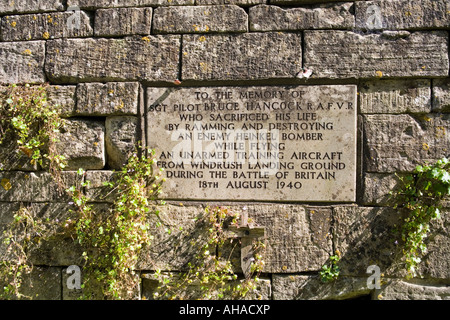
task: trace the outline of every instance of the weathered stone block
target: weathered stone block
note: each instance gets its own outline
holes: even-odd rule
[[[376,81],[369,81],[361,83],[359,87],[359,91],[360,109],[361,113],[392,113],[396,114],[403,113],[427,113],[431,112],[431,84],[430,80],[380,80]]]
[[[47,87],[47,101],[51,104],[58,106],[61,116],[69,116],[74,115],[76,106],[76,86],[61,86],[54,85]]]
[[[384,206],[392,204],[393,200],[389,193],[394,190],[399,186],[400,180],[398,176],[394,174],[372,173],[366,173],[364,177],[364,186],[363,201],[362,199],[364,205],[371,205]]]
[[[271,281],[268,279],[260,278],[256,286],[255,290],[251,290],[244,298],[237,298],[232,296],[232,292],[226,292],[224,297],[219,300],[271,300]],[[146,300],[154,300],[154,295],[161,284],[153,278],[151,273],[142,274],[142,297]],[[188,286],[184,292],[178,292],[179,296],[182,300],[193,300],[204,299],[203,294],[204,292],[200,289],[200,285],[195,285],[193,284]],[[229,287],[234,288],[242,283],[240,280],[225,282],[226,287],[231,286]],[[211,300],[219,299],[217,295],[219,290],[212,290],[211,294],[212,296]],[[180,274],[172,274],[173,280],[180,281]],[[163,299],[165,297],[159,297]]]
[[[433,111],[438,112],[446,112],[446,113],[450,112],[450,78],[445,79],[437,79],[433,80]]]
[[[142,38],[136,37],[121,39],[68,39],[52,40],[47,42],[46,71],[49,78],[55,83],[64,82],[68,83],[87,82],[128,81],[173,81],[178,78],[178,73],[180,42],[180,36],[151,36]]]
[[[333,208],[333,240],[335,248],[340,254],[341,258],[338,264],[340,271],[340,275],[362,276],[367,278],[367,268],[371,265],[377,265],[384,274],[393,274],[402,276],[406,274],[399,274],[394,266],[399,263],[398,259],[402,249],[395,243],[396,237],[393,233],[393,229],[400,221],[400,214],[391,208],[364,207],[350,206],[341,206]]]
[[[248,18],[246,12],[240,7],[232,5],[223,5],[219,6],[193,6],[171,7],[160,7],[155,9],[153,25],[153,29],[155,33],[194,33],[217,32],[246,32],[248,29]]]
[[[137,115],[139,106],[140,85],[136,82],[111,82],[106,84],[98,83],[78,84],[76,93],[77,99],[76,114],[86,116],[99,116],[122,115]]]
[[[110,8],[123,7],[134,7],[157,6],[183,5],[194,5],[195,0],[125,0],[121,1],[99,0],[68,0],[67,6],[77,6],[84,9]]]
[[[301,68],[302,63],[301,34],[296,34],[269,33],[247,33],[239,35],[185,35],[183,39],[183,53],[182,76],[183,80],[251,80],[277,78],[294,78]]]
[[[399,32],[391,31],[386,31],[381,34],[371,34],[363,35],[348,31],[311,31],[305,30],[304,35],[305,47],[304,66],[313,70],[312,78],[363,78],[428,76],[433,77],[441,77],[448,76],[449,63],[448,52],[448,33],[444,31],[416,32],[410,33],[406,31]]]
[[[262,254],[265,265],[263,272],[274,273],[305,272],[319,270],[332,253],[331,240],[331,209],[327,207],[303,207],[291,205],[252,205],[232,208],[238,211],[248,210],[249,219],[253,220],[256,226],[265,227],[265,235],[263,239],[258,239],[265,242],[266,248]],[[240,245],[233,242],[219,250],[220,254],[226,257],[230,256],[235,272],[241,272],[240,255]]]
[[[431,28],[429,29],[445,28],[450,26],[450,4],[445,0],[402,0],[398,1],[382,0],[377,0],[373,1],[359,1],[355,2],[356,20],[356,26],[361,29],[368,30],[378,30],[382,29],[391,30],[420,29]]]
[[[105,127],[103,123],[98,121],[82,120],[66,120],[58,137],[58,141],[56,144],[58,154],[65,156],[68,164],[67,165],[66,170],[75,170],[82,168],[86,170],[91,169],[102,169],[105,165]]]
[[[90,202],[107,202],[109,203],[114,202],[117,195],[117,190],[111,190],[111,188],[103,185],[103,182],[114,182],[116,175],[114,171],[108,170],[90,170],[86,172],[86,181],[90,181],[90,185],[86,189],[86,195],[89,199]]]
[[[95,22],[95,36],[115,36],[134,35],[138,34],[143,35],[148,35],[151,33],[152,17],[152,8],[114,8],[110,9],[100,9],[96,11]]]
[[[0,201],[9,202],[19,201],[24,202],[66,202],[70,201],[70,198],[63,189],[69,186],[75,185],[76,181],[76,172],[62,172],[63,187],[58,186],[51,174],[44,172],[31,172],[12,171],[8,172],[0,172],[0,178],[2,184],[0,188]]]
[[[443,285],[424,284],[418,283],[412,283],[396,279],[385,280],[386,284],[382,285],[381,289],[376,291],[375,296],[377,300],[450,300],[450,287]]]
[[[55,267],[51,267],[35,266],[30,274],[24,274],[22,286],[20,288],[20,293],[24,295],[26,300],[61,300],[61,268]]]
[[[107,162],[109,167],[113,169],[120,169],[127,163],[130,156],[136,151],[135,148],[139,135],[138,130],[138,118],[133,116],[117,116],[115,117],[108,117],[105,124],[106,130],[106,135],[105,139],[107,156]]]
[[[55,12],[57,13],[34,14],[23,15],[7,16],[2,19],[2,41],[44,40],[62,38],[87,37],[93,35],[93,30],[90,24],[90,20],[87,14],[83,12],[79,12],[79,28],[69,28],[67,23],[72,14],[69,12]]]
[[[0,3],[0,14],[19,13],[42,12],[55,11],[59,11],[64,10],[63,0],[5,0]]]
[[[46,79],[44,71],[45,47],[45,41],[31,41],[29,42],[0,42],[0,83],[8,84],[19,83],[27,83],[31,84],[38,83],[44,83]]]
[[[281,8],[277,6],[267,5],[259,5],[250,8],[249,12],[250,26],[250,30],[255,31],[297,30],[312,29],[350,29],[354,27],[354,17],[351,11],[354,3],[348,3],[329,4],[325,4],[308,8]]]
[[[307,4],[325,2],[322,0],[270,0],[270,3],[273,4],[294,5],[301,4]],[[342,1],[340,0],[329,0],[326,2],[338,1]]]
[[[268,2],[267,0],[196,0],[196,5],[225,5],[230,4],[244,6],[248,6],[260,4],[264,4]]]
[[[289,275],[274,274],[272,277],[273,293],[273,300],[339,300],[357,298],[357,297],[369,295],[371,290],[367,286],[367,278],[361,278],[339,277],[335,282],[325,283],[322,282],[319,276]]]
[[[417,165],[422,164],[426,161],[434,161],[450,154],[450,139],[449,135],[450,123],[450,115],[446,114],[440,115],[429,114],[415,118],[410,115],[402,114],[404,115],[368,115],[364,116],[364,149],[365,147],[364,161],[367,172],[405,172],[412,171]]]

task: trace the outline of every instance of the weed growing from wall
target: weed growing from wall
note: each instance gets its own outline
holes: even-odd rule
[[[399,178],[401,181],[401,187],[392,193],[395,200],[394,208],[398,208],[404,215],[403,222],[398,231],[400,235],[403,246],[403,252],[408,278],[410,278],[418,276],[417,268],[421,261],[423,256],[427,251],[426,240],[429,234],[431,221],[435,219],[439,219],[442,205],[442,200],[446,197],[450,195],[450,161],[444,157],[433,164],[428,164],[417,166],[413,173]]]

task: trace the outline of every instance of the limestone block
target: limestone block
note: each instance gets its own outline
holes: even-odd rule
[[[250,26],[250,30],[255,31],[297,30],[312,29],[350,29],[354,27],[354,17],[351,11],[354,3],[348,3],[328,4],[324,4],[308,8],[282,8],[277,6],[267,5],[260,5],[251,7],[249,11]]]
[[[11,202],[17,201],[26,202],[67,202],[71,200],[63,189],[69,186],[75,185],[76,179],[76,172],[62,172],[62,176],[64,186],[58,187],[58,186],[51,174],[44,172],[31,172],[12,171],[8,172],[0,172],[0,179],[2,182],[0,189],[0,201]]]
[[[127,163],[129,158],[135,151],[135,146],[139,136],[138,129],[138,118],[131,116],[118,116],[116,117],[108,117],[105,124],[106,130],[106,136],[105,138],[108,166],[113,169],[120,169]]]
[[[196,5],[223,5],[232,4],[242,6],[248,6],[260,4],[264,4],[268,2],[268,0],[196,0]]]
[[[183,5],[194,5],[195,0],[124,0],[120,1],[100,0],[68,0],[67,6],[77,6],[83,9],[111,8],[122,7],[134,7],[157,6]]]
[[[95,14],[95,34],[97,37],[106,36],[119,36],[140,34],[141,35],[148,35],[151,33],[152,15],[152,8],[113,8],[109,9],[98,9]]]
[[[159,7],[155,9],[153,25],[153,29],[155,33],[197,33],[220,32],[246,32],[248,29],[248,18],[246,12],[240,7],[232,5],[221,5],[219,6],[205,6]]]
[[[450,123],[450,117],[448,114],[438,115],[431,114],[425,115],[415,118],[410,115],[405,114],[401,115],[368,115],[364,116],[364,147],[366,151],[364,155],[365,166],[368,172],[382,172],[387,173],[412,171],[417,165],[422,164],[426,161],[434,161],[450,154],[450,139],[449,135]]]
[[[363,205],[379,205],[383,206],[387,205],[392,204],[392,198],[389,193],[394,190],[400,185],[400,181],[399,177],[395,174],[371,173],[366,173],[364,177],[364,182]]]
[[[0,83],[9,84],[27,83],[31,84],[38,83],[44,83],[46,79],[44,71],[45,47],[45,41],[32,41],[28,42],[0,42]]]
[[[262,253],[265,264],[263,272],[276,273],[309,272],[319,270],[332,253],[330,228],[331,222],[331,209],[327,207],[303,207],[292,205],[247,205],[240,208],[235,206],[234,210],[240,212],[248,210],[249,219],[253,219],[255,225],[265,227],[265,239],[259,239],[264,241],[267,249]],[[240,257],[240,244],[233,242],[218,251],[223,256],[230,256],[235,272],[241,272]]]
[[[78,84],[76,94],[77,99],[76,114],[86,116],[99,116],[122,115],[137,115],[138,111],[139,103],[140,86],[139,83],[125,82],[110,82],[105,84],[99,83]]]
[[[264,278],[260,278],[256,285],[256,289],[247,293],[244,299],[233,297],[228,291],[221,300],[270,300],[271,298],[271,280]],[[157,290],[158,286],[160,285],[158,281],[154,280],[151,273],[142,274],[142,297],[146,300],[154,300],[154,294]],[[199,285],[189,285],[184,292],[179,293],[183,300],[200,300],[204,299],[202,290],[199,287]],[[235,287],[241,283],[241,280],[225,282],[225,286]],[[217,290],[210,293],[213,297],[212,300],[219,299],[217,296]],[[180,274],[173,275],[173,279],[179,279]]]
[[[433,80],[433,111],[438,112],[446,112],[446,113],[450,112],[450,77],[445,79],[437,79]]]
[[[79,28],[70,28],[68,24],[69,19],[73,14],[70,12],[54,12],[56,13],[34,14],[7,16],[2,19],[2,41],[44,40],[60,38],[88,37],[93,35],[93,30],[90,24],[90,20],[88,16],[85,12],[80,12]]]
[[[20,288],[19,292],[25,296],[23,300],[61,300],[61,268],[55,267],[51,267],[35,266],[30,274],[24,274],[22,286]]]
[[[277,78],[292,78],[301,70],[302,61],[301,34],[287,34],[268,32],[266,33],[253,33],[221,35],[184,35],[183,40],[182,57],[183,55],[182,74],[183,80],[251,80]]]
[[[307,4],[325,2],[322,0],[270,0],[270,3],[273,4],[294,5],[301,4]],[[340,0],[329,0],[326,2],[337,1],[342,1]]]
[[[116,175],[114,171],[108,170],[90,170],[86,172],[86,181],[90,181],[90,185],[86,189],[86,196],[90,199],[89,202],[107,202],[109,203],[114,202],[117,195],[117,190],[112,190],[108,187],[103,185],[103,182],[114,182]]]
[[[73,120],[66,120],[60,134],[58,134],[58,140],[56,147],[58,154],[65,156],[68,163],[66,170],[78,170],[80,167],[86,170],[91,169],[102,169],[105,165],[105,127],[103,123],[98,121],[82,120],[75,119]]]
[[[19,13],[40,12],[57,11],[64,10],[63,0],[5,0],[0,3],[0,14]]]
[[[341,257],[338,265],[340,269],[340,275],[345,276],[347,275],[367,277],[367,268],[372,265],[377,265],[385,275],[394,274],[397,276],[403,276],[407,274],[394,268],[398,265],[401,254],[401,247],[395,243],[396,238],[393,232],[393,228],[400,223],[400,214],[391,208],[373,207],[340,206],[333,209],[333,240],[336,250],[339,251]]]
[[[448,33],[444,31],[416,32],[410,33],[406,31],[386,31],[381,34],[359,34],[349,31],[313,31],[305,30],[304,35],[305,47],[304,66],[314,71],[311,78],[329,78],[333,79],[358,78],[403,77],[440,77],[447,76],[449,67],[448,48]]]
[[[49,78],[55,83],[64,82],[68,83],[89,82],[128,81],[173,81],[178,78],[178,72],[180,41],[180,36],[165,36],[133,37],[121,39],[107,39],[103,38],[93,39],[63,39],[47,41],[46,71]]]
[[[430,80],[379,80],[377,81],[370,81],[362,82],[359,87],[359,96],[361,113],[387,113],[391,114],[408,113],[427,113],[431,112],[431,84]]]
[[[407,30],[432,28],[433,29],[450,27],[450,12],[449,14],[450,5],[448,1],[444,0],[401,0],[397,1],[383,0],[376,0],[374,1],[359,1],[355,2],[356,20],[356,26],[361,29],[368,30],[378,30],[382,29],[389,30]]]
[[[388,279],[386,284],[382,286],[380,290],[376,290],[375,297],[379,300],[450,300],[450,289],[447,285],[414,283],[400,280],[401,279]]]
[[[47,101],[51,104],[58,107],[62,116],[69,116],[74,115],[76,106],[76,86],[62,86],[52,85],[47,87]]]
[[[335,282],[323,283],[319,276],[314,276],[298,275],[294,274],[290,275],[275,274],[272,276],[273,288],[273,300],[339,300],[356,298],[362,296],[370,295],[370,290],[367,286],[367,279],[363,277],[359,278],[344,277],[342,276],[338,278]]]

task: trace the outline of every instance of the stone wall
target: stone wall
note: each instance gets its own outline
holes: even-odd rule
[[[407,281],[396,265],[399,250],[390,229],[399,221],[398,213],[389,206],[389,193],[398,183],[395,173],[411,172],[417,164],[450,155],[450,91],[449,58],[450,3],[446,0],[350,1],[290,0],[138,0],[111,1],[77,0],[62,1],[6,0],[0,3],[0,85],[50,82],[50,99],[63,107],[68,124],[58,146],[70,163],[64,178],[73,182],[77,168],[84,167],[92,184],[88,191],[98,206],[106,206],[109,200],[102,197],[102,182],[125,162],[134,143],[146,139],[145,129],[153,117],[147,117],[148,90],[155,87],[177,88],[182,87],[357,85],[357,105],[356,201],[293,202],[289,201],[238,202],[233,199],[217,199],[213,201],[192,201],[181,199],[170,200],[164,211],[187,229],[195,231],[194,218],[208,205],[220,204],[247,211],[250,217],[266,228],[267,256],[258,299],[347,299],[352,298],[391,299],[450,299],[450,212],[446,210],[441,219],[432,225],[433,236],[428,239],[428,252],[420,268],[424,278]],[[0,179],[9,181],[9,188],[0,187],[0,222],[3,228],[11,219],[19,202],[26,202],[42,215],[57,218],[68,214],[70,199],[59,194],[49,174],[3,158]],[[73,299],[74,295],[65,284],[67,266],[81,264],[81,251],[69,238],[43,244],[32,257],[35,268],[31,277],[34,286],[23,289],[38,299]],[[160,236],[155,250],[146,253],[140,264],[143,276],[140,296],[150,297],[153,283],[144,276],[152,270],[151,258],[163,269],[179,270],[190,248],[164,247],[164,236]],[[335,283],[322,284],[317,272],[337,249],[340,253],[341,276]],[[368,289],[366,269],[371,265],[378,265],[384,275],[381,290]],[[2,156],[9,151],[2,146]]]

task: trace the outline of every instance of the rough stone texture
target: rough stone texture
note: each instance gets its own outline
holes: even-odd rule
[[[223,5],[219,6],[196,6],[174,7],[157,7],[154,12],[153,29],[155,33],[190,33],[225,32],[246,32],[248,29],[248,18],[246,12],[240,7],[232,5]]]
[[[354,27],[354,17],[351,11],[354,3],[346,2],[348,3],[328,4],[324,4],[310,8],[288,8],[284,9],[277,6],[265,5],[259,5],[250,8],[249,12],[250,26],[250,30],[255,31],[295,30],[314,29],[350,29]]]
[[[44,72],[45,46],[45,41],[32,41],[28,42],[0,42],[0,83],[8,84],[17,83],[27,83],[32,84],[45,82],[46,78]]]
[[[66,170],[78,170],[80,167],[86,170],[91,169],[102,169],[105,165],[105,127],[103,123],[98,121],[82,120],[75,119],[73,120],[66,120],[61,130],[61,134],[57,135],[59,140],[56,145],[57,151],[61,155],[65,156],[68,163]]]
[[[259,205],[249,204],[241,206],[230,206],[231,210],[241,211],[248,210],[249,218],[253,219],[255,224],[266,227],[265,243],[267,247],[264,256],[265,266],[263,272],[287,273],[319,270],[332,252],[330,235],[331,215],[331,209],[326,207],[314,207],[308,208],[292,205]],[[160,209],[162,218],[168,226],[183,226],[183,232],[172,227],[172,236],[167,235],[163,227],[152,231],[155,236],[152,246],[143,252],[140,259],[139,268],[145,270],[154,270],[158,267],[162,270],[179,270],[184,268],[196,255],[204,240],[202,233],[207,232],[205,225],[201,223],[201,219],[196,221],[194,217],[202,217],[204,213],[204,208],[200,206],[177,206],[169,205]],[[241,272],[239,264],[240,256],[240,244],[234,243],[220,249],[221,255],[228,256],[233,248],[232,262],[235,266],[236,272]]]
[[[448,114],[438,115],[433,114],[425,115],[415,118],[410,115],[403,114],[401,115],[368,115],[364,116],[364,152],[366,170],[369,172],[399,172],[412,171],[417,165],[422,164],[426,161],[433,161],[449,155],[450,151],[450,139],[449,135],[450,123],[450,117]]]
[[[271,281],[268,279],[260,278],[257,284],[256,290],[248,293],[244,298],[239,300],[271,300]],[[159,287],[159,282],[152,278],[152,274],[147,273],[142,275],[142,296],[147,300],[154,300],[154,294],[157,290],[158,285]],[[202,292],[198,285],[189,285],[184,292],[180,293],[182,300],[194,300],[203,299]],[[234,287],[240,284],[242,282],[239,280],[227,282],[227,285]],[[230,294],[226,293],[223,300],[229,300],[231,299],[236,300],[236,298],[233,298]],[[213,298],[210,300],[218,300],[216,293],[212,291]],[[176,279],[180,275],[176,274],[172,276]]]
[[[273,4],[294,5],[301,4],[308,4],[315,3],[324,2],[324,0],[270,0],[270,3]],[[342,1],[340,0],[327,0],[327,2],[338,1]]]
[[[154,270],[158,269],[165,270],[186,270],[188,262],[192,261],[198,253],[202,245],[205,244],[204,234],[208,232],[205,225],[201,223],[201,219],[204,215],[204,208],[201,206],[193,206],[185,207],[180,204],[179,206],[169,205],[162,207],[157,205],[151,209],[160,211],[160,215],[162,222],[162,227],[155,226],[154,222],[159,221],[153,214],[149,214],[149,219],[154,227],[150,231],[154,238],[150,247],[144,248],[140,255],[138,266],[139,270]],[[172,230],[171,235],[168,235],[166,228]],[[180,226],[184,227],[182,231],[177,228]]]
[[[248,204],[246,209],[250,218],[254,219],[256,225],[263,226],[266,228],[265,235],[266,251],[264,255],[265,266],[262,272],[275,273],[282,273],[303,272],[317,270],[325,263],[332,251],[330,234],[331,218],[331,209],[327,207],[311,207],[307,208],[294,205],[260,205]],[[238,253],[239,246],[233,250]]]
[[[15,170],[30,171],[34,171],[38,170],[38,166],[36,163],[32,163],[30,158],[23,152],[18,148],[17,140],[19,139],[18,135],[12,132],[7,132],[2,138],[2,142],[0,145],[0,170]]]
[[[437,79],[433,80],[433,111],[438,112],[446,112],[446,113],[450,112],[450,78],[445,79]]]
[[[55,267],[34,267],[30,274],[25,274],[23,282],[19,292],[27,296],[32,300],[61,300],[61,268]]]
[[[359,278],[343,277],[339,277],[335,282],[325,283],[322,282],[319,276],[314,276],[298,275],[294,274],[290,275],[286,274],[287,275],[274,274],[272,279],[273,291],[273,300],[340,300],[356,298],[369,295],[371,290],[367,286],[367,280],[365,277]]]
[[[405,31],[400,32],[386,31],[381,34],[370,34],[364,35],[346,31],[308,31],[304,31],[305,50],[304,65],[308,68],[313,70],[312,78],[328,78],[332,79],[347,78],[404,77],[420,76],[424,77],[431,76],[447,76],[449,67],[448,48],[448,33],[444,31],[416,32],[412,33]]]
[[[395,243],[396,238],[392,232],[393,227],[400,222],[399,215],[396,211],[391,208],[364,207],[350,206],[338,206],[333,209],[333,242],[336,250],[340,252],[341,257],[339,263],[340,275],[363,276],[367,277],[367,268],[371,265],[377,265],[380,269],[382,273],[404,276],[401,270],[396,270],[394,267],[400,256],[402,250]]]
[[[139,136],[138,129],[138,118],[133,116],[118,116],[114,117],[108,117],[105,124],[106,130],[106,135],[105,140],[107,155],[107,161],[110,168],[119,170],[127,163],[129,158],[135,151],[135,146]]]
[[[174,81],[178,76],[180,36],[150,36],[145,38],[135,37],[120,39],[68,39],[47,41],[46,72],[50,80],[57,83],[64,82],[74,83],[79,82],[138,81]]]
[[[196,0],[196,5],[224,5],[231,4],[243,6],[248,6],[260,4],[264,4],[268,2],[268,0]]]
[[[15,13],[43,12],[46,11],[57,11],[64,10],[63,0],[5,0],[0,3],[0,15],[4,14]]]
[[[382,29],[391,30],[420,29],[430,29],[445,28],[450,26],[450,4],[445,0],[401,0],[397,1],[383,0],[378,0],[374,1],[355,1],[356,21],[356,26],[361,29],[378,30]],[[373,21],[377,18],[377,22]]]
[[[152,16],[152,8],[115,8],[111,9],[100,9],[95,12],[95,36],[99,37],[104,36],[113,36],[136,35],[136,34],[147,35],[151,34]]]
[[[389,194],[389,192],[394,190],[399,185],[400,181],[399,177],[395,174],[371,173],[366,173],[364,177],[364,190],[362,204],[367,205],[385,206],[386,205],[392,204],[392,198]]]
[[[112,1],[108,0],[68,0],[67,6],[78,6],[83,9],[111,8],[122,7],[134,7],[157,6],[184,5],[193,5],[195,2],[195,0],[124,0],[120,1],[116,0]]]
[[[86,189],[86,195],[90,200],[90,202],[114,202],[117,192],[112,191],[111,188],[104,186],[103,182],[115,182],[115,176],[114,171],[106,170],[89,170],[86,174],[86,181],[90,181],[90,185]]]
[[[386,284],[382,286],[380,290],[376,290],[377,294],[374,296],[379,300],[450,300],[450,287],[445,285],[433,285],[417,283],[412,283],[404,281],[397,279],[388,279]]]
[[[183,40],[182,57],[183,55],[182,72],[183,80],[249,80],[279,78],[292,78],[300,71],[302,62],[301,35],[297,34],[270,33],[247,33],[240,35],[184,35]]]
[[[444,203],[448,207],[441,209],[441,219],[433,220],[430,227],[431,231],[426,241],[427,247],[427,253],[423,258],[423,262],[419,265],[418,272],[425,278],[438,279],[447,283],[450,278],[450,207]]]
[[[61,109],[60,114],[63,116],[69,116],[75,114],[76,102],[76,86],[59,86],[55,85],[47,87],[47,98],[48,102],[56,106],[56,105]]]
[[[93,35],[93,30],[90,24],[90,20],[87,14],[83,12],[79,13],[80,21],[80,28],[69,28],[67,23],[72,14],[69,12],[55,12],[57,13],[34,14],[25,15],[7,16],[2,19],[2,41],[43,40],[61,38],[88,37]]]
[[[139,101],[140,87],[139,83],[133,82],[110,82],[105,84],[99,83],[78,84],[76,93],[77,99],[76,114],[86,116],[98,116],[121,115],[137,115],[139,106]]]
[[[7,202],[21,201],[24,202],[70,202],[70,197],[65,193],[64,189],[60,189],[50,174],[45,172],[28,172],[13,171],[9,172],[0,172],[0,180],[10,183],[6,189],[3,183],[0,189],[0,201]],[[75,185],[76,179],[76,172],[63,172],[62,175],[63,181],[65,185],[63,187]]]
[[[430,80],[379,80],[377,81],[367,81],[360,84],[359,89],[360,109],[361,113],[386,113],[390,114],[409,113],[427,113],[431,112],[431,84]]]

